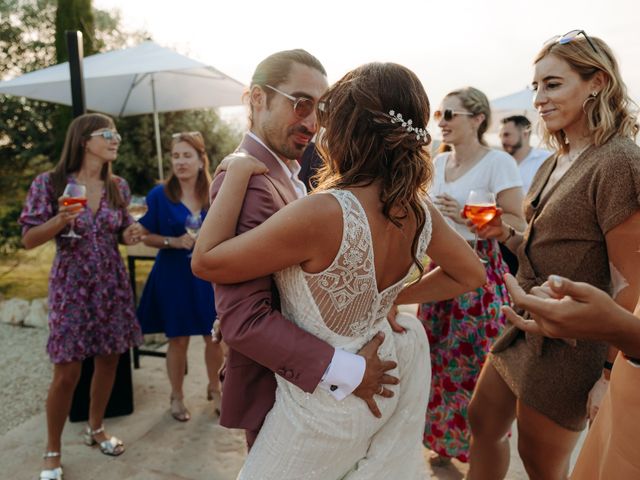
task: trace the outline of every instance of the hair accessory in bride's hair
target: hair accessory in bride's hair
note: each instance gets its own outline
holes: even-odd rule
[[[402,114],[400,113],[396,113],[393,109],[388,112],[391,117],[391,123],[395,124],[397,123],[401,125],[401,127],[405,128],[407,132],[416,135],[416,140],[421,140],[427,144],[429,140],[429,135],[426,129],[415,127],[413,126],[413,122],[411,119],[407,120],[403,119]]]

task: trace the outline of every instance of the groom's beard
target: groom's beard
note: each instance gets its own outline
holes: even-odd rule
[[[294,145],[294,149],[288,148],[287,158],[292,159],[299,159],[310,142],[313,137],[313,133],[308,130],[304,125],[297,125],[289,128],[287,138],[291,138],[292,142]],[[286,144],[282,147],[289,147]]]

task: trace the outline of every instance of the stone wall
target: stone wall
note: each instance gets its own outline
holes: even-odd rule
[[[48,311],[46,298],[36,299],[29,301],[19,298],[14,298],[0,302],[0,322],[13,325],[40,328],[48,328],[48,323],[47,319]]]
[[[21,326],[48,329],[48,306],[46,298],[35,299],[30,301],[18,298],[11,299],[0,301],[0,323],[4,323],[17,326]],[[167,342],[166,336],[163,333],[144,335],[144,343],[148,345],[156,344],[161,345]]]

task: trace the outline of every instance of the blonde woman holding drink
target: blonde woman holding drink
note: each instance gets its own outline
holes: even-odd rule
[[[473,86],[453,91],[446,95],[434,116],[441,130],[443,143],[452,150],[441,153],[434,159],[435,173],[430,195],[449,225],[473,246],[485,266],[488,280],[484,286],[450,300],[422,304],[418,314],[429,336],[433,371],[430,400],[423,441],[425,446],[434,451],[431,462],[435,466],[448,464],[453,457],[467,463],[470,435],[467,419],[467,407],[483,362],[493,342],[503,330],[505,319],[499,307],[508,303],[508,295],[502,277],[507,271],[496,240],[477,240],[472,227],[487,221],[486,215],[495,212],[496,203],[515,224],[522,222],[522,184],[515,160],[504,152],[490,149],[484,139],[491,115],[488,98]],[[402,293],[397,301],[402,304]],[[437,268],[432,262],[430,269]]]
[[[219,414],[220,400],[218,373],[223,357],[220,345],[212,342],[211,331],[216,314],[213,289],[210,283],[197,278],[192,274],[190,264],[191,253],[199,228],[209,206],[208,190],[211,179],[209,172],[209,162],[202,135],[198,132],[182,132],[174,135],[172,140],[171,159],[172,170],[166,182],[155,187],[147,196],[148,211],[139,221],[145,231],[144,244],[160,249],[142,294],[138,310],[138,317],[144,333],[164,333],[170,339],[167,354],[167,371],[171,386],[170,413],[178,421],[187,421],[192,417],[184,402],[183,384],[186,368],[187,351],[191,335],[202,335],[205,342],[204,358],[209,380],[206,392],[207,399],[214,400],[214,411]]]
[[[39,175],[32,183],[19,221],[23,228],[23,244],[27,250],[54,239],[56,244],[56,252],[49,282],[49,335],[47,350],[54,367],[46,404],[47,424],[47,445],[40,480],[58,480],[62,478],[61,455],[61,436],[80,374],[83,360],[94,356],[94,371],[91,383],[88,425],[84,433],[84,443],[97,446],[106,455],[117,456],[124,452],[123,442],[106,434],[102,422],[115,377],[119,355],[141,342],[141,334],[135,316],[132,292],[127,273],[118,250],[118,242],[132,245],[139,241],[141,230],[126,211],[130,193],[126,180],[111,174],[111,163],[116,159],[120,137],[111,118],[100,114],[86,114],[75,119],[69,126],[60,160],[53,170]]]

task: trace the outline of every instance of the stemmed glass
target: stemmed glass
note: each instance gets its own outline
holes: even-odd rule
[[[199,213],[194,214],[192,213],[186,217],[185,224],[185,228],[190,237],[195,241],[197,238],[200,229],[202,225],[202,219]],[[190,258],[192,257],[192,252],[190,252],[187,257]]]
[[[128,206],[128,212],[133,218],[136,222],[140,220],[147,212],[148,209],[145,196],[141,196],[133,195]]]
[[[464,216],[472,221],[476,228],[474,243],[474,251],[479,257],[477,248],[478,238],[478,229],[490,222],[495,216],[497,212],[495,194],[486,190],[471,190],[467,198],[463,211]],[[482,263],[487,263],[487,260],[481,258]]]
[[[82,205],[82,207],[86,207],[87,202],[86,193],[86,186],[82,184],[72,183],[68,183],[65,188],[62,197],[61,202],[63,206],[78,205]],[[61,235],[62,237],[71,238],[82,238],[74,230],[74,220],[70,224],[69,232]]]

